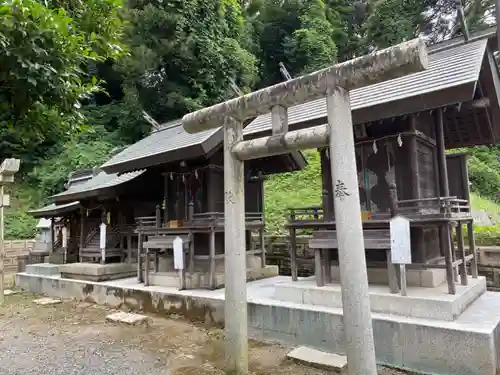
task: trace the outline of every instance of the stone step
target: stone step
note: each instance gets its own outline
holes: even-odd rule
[[[138,314],[123,312],[117,312],[106,316],[106,319],[112,322],[118,323],[122,323],[130,325],[135,325],[145,323],[147,323],[148,316]]]
[[[310,366],[330,371],[334,371],[338,373],[344,373],[347,369],[347,360],[346,356],[324,352],[304,346],[301,346],[291,351],[287,356],[288,358]]]

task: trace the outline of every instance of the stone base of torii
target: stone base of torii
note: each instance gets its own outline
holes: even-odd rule
[[[361,215],[356,167],[353,128],[349,96],[351,90],[427,69],[427,51],[423,41],[416,39],[408,42],[263,89],[186,115],[182,121],[186,132],[193,133],[223,126],[224,130],[225,246],[225,293],[226,373],[238,375],[248,374],[248,351],[244,204],[244,161],[288,152],[294,150],[329,146],[333,188],[342,193],[335,195],[335,214],[339,248],[339,259],[348,365],[349,374],[376,375],[376,366]],[[329,124],[288,132],[287,108],[326,96]],[[271,109],[273,136],[243,141],[243,122],[249,118],[268,113]]]

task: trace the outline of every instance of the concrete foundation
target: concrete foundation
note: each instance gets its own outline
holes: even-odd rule
[[[25,268],[25,272],[29,274],[40,275],[45,275],[47,276],[54,275],[58,276],[60,273],[59,266],[55,264],[45,263],[37,263],[39,264],[34,264],[26,265]]]
[[[434,288],[439,286],[446,281],[446,271],[443,269],[428,269],[424,270],[406,269],[407,279],[407,286],[430,288]],[[372,284],[388,285],[389,283],[387,267],[369,267],[367,270],[369,283]],[[340,282],[340,274],[338,266],[331,266],[332,281]]]
[[[481,266],[485,266],[496,267],[500,266],[500,246],[495,247],[493,246],[491,247],[482,247],[478,248],[478,262]]]
[[[159,272],[174,272],[174,261],[173,256],[160,256],[158,260],[158,268]],[[261,258],[254,255],[247,255],[246,263],[247,269],[261,269]],[[208,259],[204,260],[195,260],[195,272],[204,273],[208,273],[210,269],[210,263]],[[215,259],[215,272],[218,274],[223,274],[225,271],[225,266],[224,259]]]
[[[58,266],[62,278],[92,281],[103,281],[114,280],[136,276],[137,274],[137,265],[125,263],[100,264],[92,263],[72,263]]]
[[[376,354],[378,363],[422,373],[444,375],[495,375],[500,368],[500,305],[498,294],[493,292],[485,292],[474,301],[454,320],[427,319],[385,314],[377,312],[372,312]],[[179,314],[193,320],[203,321],[209,324],[220,325],[224,324],[224,289],[213,290],[190,290],[178,291],[176,287],[143,286],[134,278],[103,282],[96,282],[64,279],[57,276],[45,276],[20,273],[16,276],[17,285],[22,289],[52,297],[74,299],[106,305],[116,308],[125,307],[137,311],[165,314]],[[248,327],[250,336],[255,339],[276,341],[297,346],[303,346],[340,355],[345,355],[345,339],[342,312],[339,308],[275,300],[276,287],[290,283],[290,278],[280,276],[247,283],[248,303]]]
[[[167,287],[177,287],[180,285],[178,272],[159,272],[150,274],[150,284],[153,285]],[[205,272],[196,272],[190,275],[187,271],[186,276],[186,289],[206,289],[210,288],[210,283],[209,274]],[[264,268],[255,268],[247,269],[247,281],[253,281],[271,277],[278,276],[279,271],[277,266],[267,266]],[[216,273],[215,278],[215,289],[224,287],[225,279],[224,273]]]
[[[453,321],[474,301],[486,291],[486,278],[469,279],[469,286],[456,285],[457,291],[455,295],[448,294],[447,284],[442,284],[437,288],[408,287],[408,296],[402,296],[398,294],[391,294],[387,286],[369,285],[371,311],[386,314],[417,318],[421,318]],[[342,294],[340,284],[334,283],[321,287],[317,287],[314,277],[298,282],[288,282],[277,284],[274,291],[274,299],[282,301],[317,306],[321,306],[337,308],[342,308]]]

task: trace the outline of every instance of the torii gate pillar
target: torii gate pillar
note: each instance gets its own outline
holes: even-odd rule
[[[343,321],[345,326],[346,346],[349,375],[377,375],[364,245],[355,156],[353,128],[349,97],[349,90],[427,69],[427,55],[424,43],[416,39],[373,54],[365,56],[269,87],[186,115],[182,121],[186,131],[192,133],[224,126],[225,249],[225,320],[226,342],[226,372],[233,375],[248,375],[248,365],[246,271],[244,184],[243,166],[245,160],[286,153],[291,150],[329,146],[335,202],[335,213],[339,250],[339,261],[343,303]],[[288,132],[287,107],[326,97],[327,103],[328,125]],[[247,141],[242,141],[243,123],[246,119],[270,112],[271,108],[273,136]]]

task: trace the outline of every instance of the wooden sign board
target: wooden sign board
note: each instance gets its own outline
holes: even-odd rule
[[[405,217],[399,215],[394,217],[390,221],[390,228],[391,250],[391,259],[393,264],[411,264],[411,251],[410,228],[410,221]]]
[[[184,259],[183,242],[182,238],[178,236],[174,239],[173,244],[174,265],[174,269],[178,270],[182,270],[184,267]]]
[[[105,249],[106,247],[106,231],[107,227],[105,223],[101,223],[100,226],[100,249]]]
[[[68,228],[64,227],[62,229],[62,247],[65,248],[67,247],[68,240],[68,236],[67,229]]]

